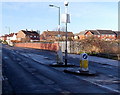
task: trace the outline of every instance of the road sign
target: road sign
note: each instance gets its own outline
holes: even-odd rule
[[[82,53],[81,55],[80,53],[80,70],[83,71],[88,71],[88,55],[86,53]]]
[[[70,23],[70,14],[62,14],[61,18],[61,22],[64,23]]]
[[[87,59],[88,57],[88,55],[87,54],[83,54],[83,59]]]

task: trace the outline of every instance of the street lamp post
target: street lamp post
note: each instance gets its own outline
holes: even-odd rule
[[[59,41],[60,39],[60,7],[54,5],[50,5],[48,6],[58,8],[58,27],[59,37]],[[59,45],[59,42],[58,43]]]
[[[58,53],[57,56],[58,60],[59,58],[58,63],[57,65],[56,63],[51,65],[51,66],[56,67],[65,67],[74,66],[74,64],[67,64],[67,23],[70,23],[70,15],[67,13],[68,9],[68,2],[66,1],[64,2],[65,6],[65,14],[62,14],[62,18],[61,19],[62,23],[65,23],[66,29],[65,38],[66,36],[65,45],[65,60],[64,61],[66,62],[63,62],[63,58],[61,49],[60,48],[58,52],[56,53]],[[59,23],[58,26],[59,24],[58,30],[60,35],[60,7],[53,5],[49,5],[49,6],[58,8],[59,10]],[[59,43],[58,42],[58,44],[59,44]],[[60,63],[59,64],[59,62],[60,62]],[[62,63],[62,64],[61,65],[61,63]]]
[[[65,54],[65,66],[67,66],[67,28],[68,18],[67,14],[68,16],[67,12],[68,14],[67,9],[68,11],[68,2],[66,1],[64,2],[65,8],[66,19],[65,23],[66,27],[66,39],[65,43],[66,41],[65,45],[66,43]]]

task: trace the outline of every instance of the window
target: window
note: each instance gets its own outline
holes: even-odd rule
[[[115,35],[112,35],[113,38]]]
[[[100,37],[100,35],[97,36]]]

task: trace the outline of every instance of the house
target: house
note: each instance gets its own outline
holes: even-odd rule
[[[116,39],[116,35],[114,31],[110,30],[84,30],[86,31],[82,31],[79,33],[77,35],[79,39],[83,39],[87,37],[93,36],[101,39],[108,40],[115,40]]]
[[[46,30],[48,31],[44,31],[40,36],[42,40],[54,41],[59,40],[65,40],[66,36],[66,32],[60,31],[50,31]],[[67,32],[67,35],[68,39],[72,39],[73,36],[74,38],[74,34],[71,32]]]
[[[8,35],[6,33],[5,35],[0,37],[0,40],[5,41],[7,40]]]
[[[6,41],[9,43],[17,40],[17,36],[16,38],[17,34],[18,33],[11,33],[7,35]]]
[[[39,33],[35,32],[37,31],[30,30],[32,31],[24,30],[20,30],[17,34],[17,40],[23,42],[30,42],[39,41],[40,40],[40,36]]]
[[[116,38],[120,40],[120,31],[114,31],[115,35],[116,33]]]
[[[3,36],[1,36],[1,40],[6,41],[9,45],[13,45],[13,41],[17,40],[16,39],[16,37],[17,33],[9,33],[11,34],[6,34]]]
[[[17,40],[17,33],[12,33],[10,37],[10,40],[13,41]]]
[[[79,39],[80,40],[85,38],[85,33],[88,31],[81,31],[81,32],[74,35],[74,39],[77,40]]]
[[[116,35],[114,31],[110,30],[96,30],[98,31],[100,35],[99,35],[101,39],[110,40],[115,40],[116,39]]]

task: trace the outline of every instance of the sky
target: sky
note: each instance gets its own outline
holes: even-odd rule
[[[40,30],[41,34],[44,31],[49,30],[51,31],[56,29],[58,26],[58,9],[56,8],[49,7],[50,4],[53,4],[60,7],[61,9],[61,13],[62,15],[65,11],[64,3],[62,2],[2,2],[2,12],[0,12],[0,16],[2,19],[2,29],[0,33],[0,35],[8,34],[9,32],[9,27],[11,33],[16,33],[21,30],[26,29],[31,30]],[[68,12],[70,15],[70,23],[68,23],[68,31],[70,31],[74,33],[78,33],[81,31],[90,29],[91,30],[97,29],[118,30],[118,2],[69,2],[68,8]],[[61,27],[65,27],[65,23],[61,23]]]

